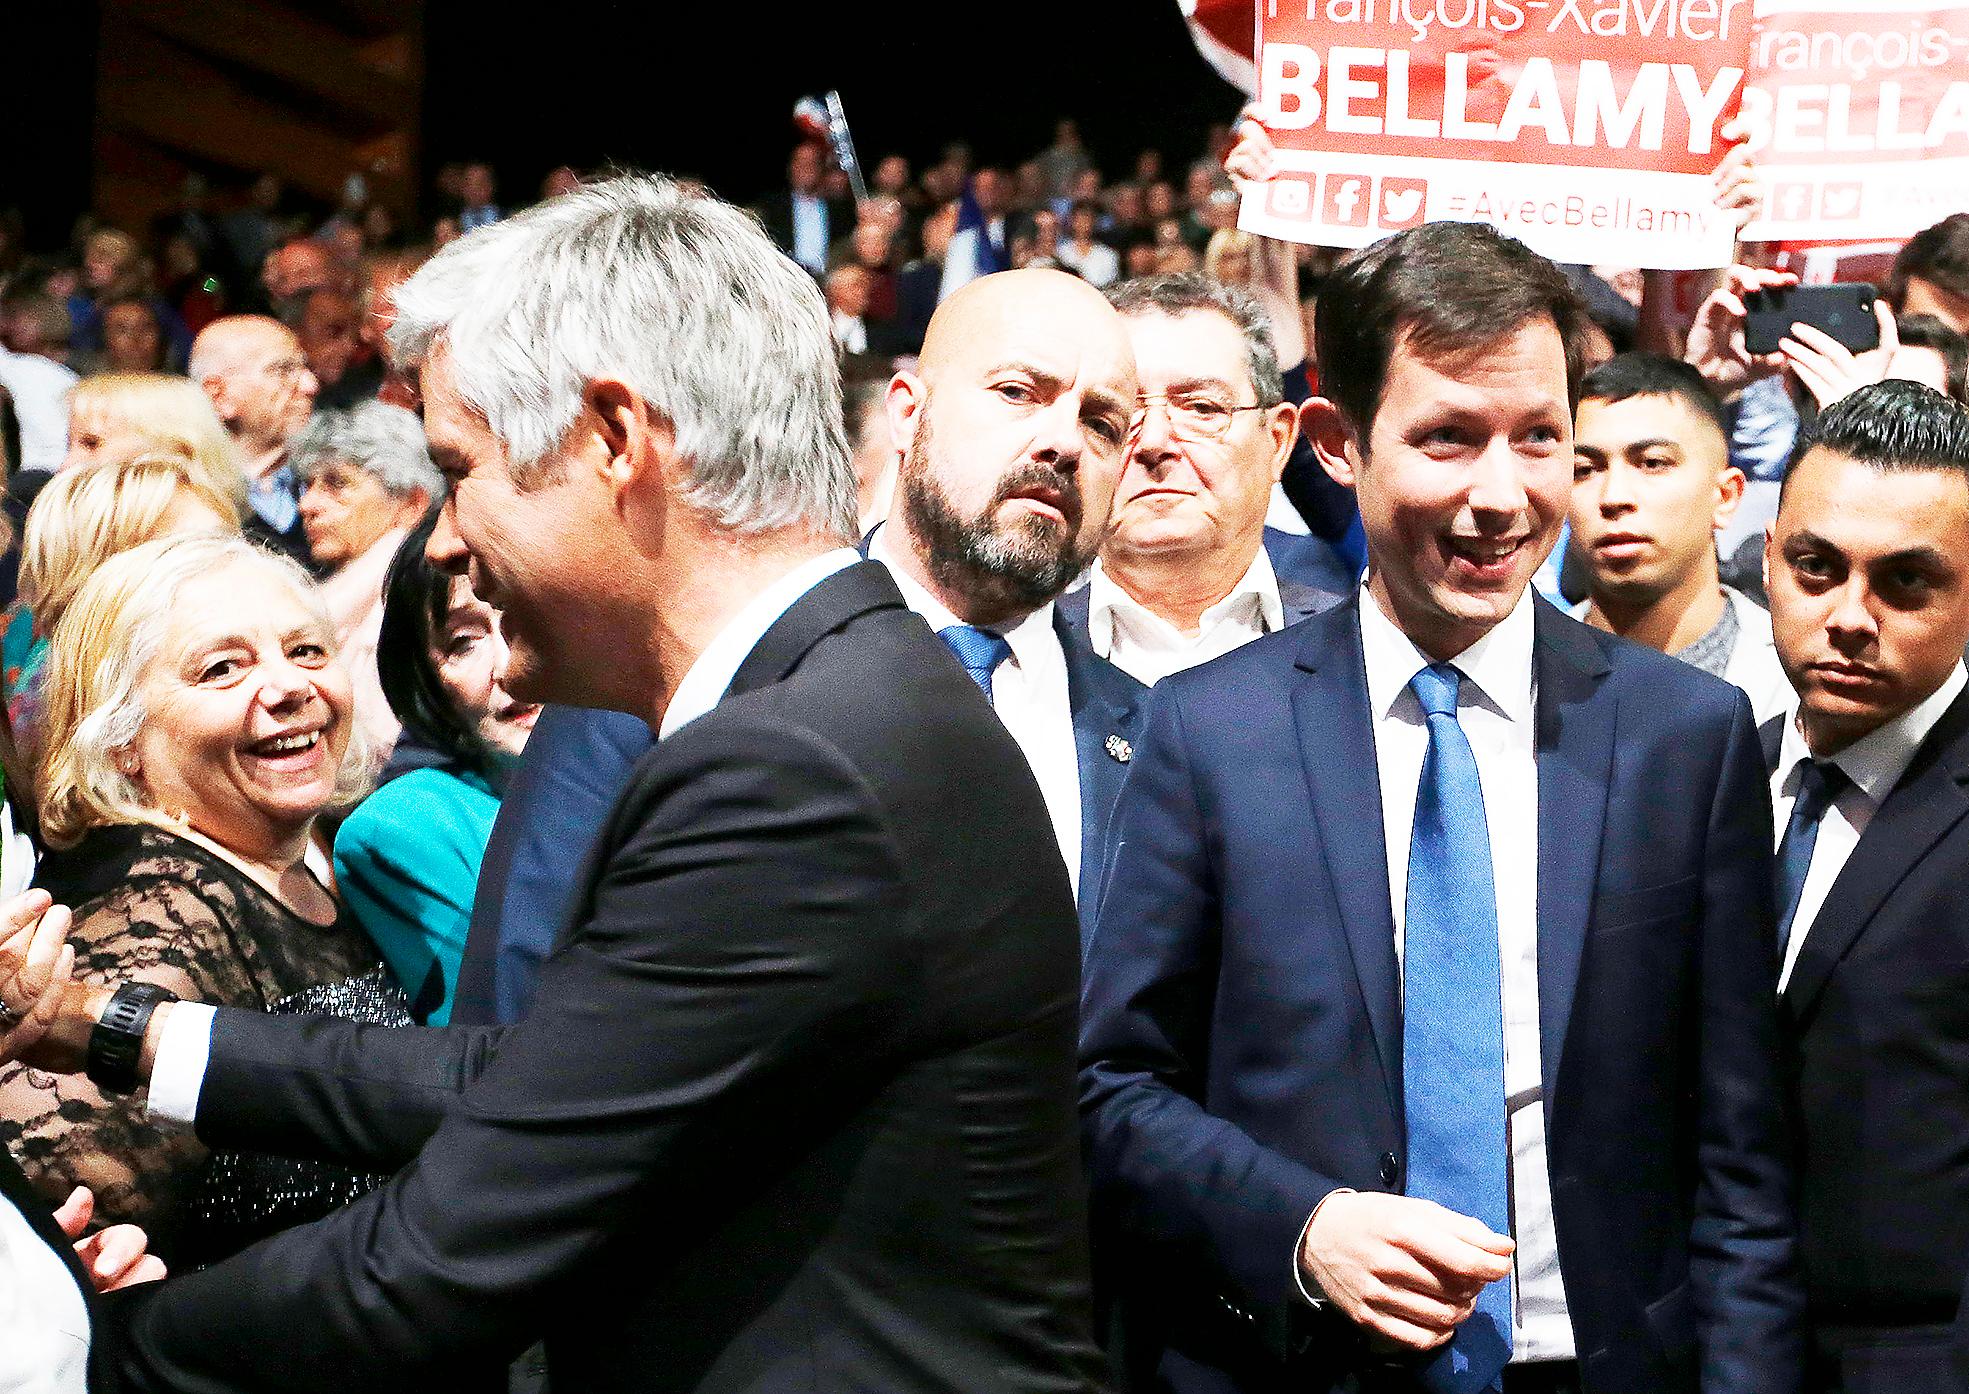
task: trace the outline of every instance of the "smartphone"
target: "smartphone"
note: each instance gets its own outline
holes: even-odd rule
[[[1746,308],[1745,347],[1752,354],[1777,353],[1780,341],[1790,335],[1792,324],[1807,324],[1819,329],[1853,352],[1877,348],[1880,331],[1874,308],[1876,287],[1862,283],[1842,283],[1827,285],[1805,285],[1772,288],[1747,293],[1742,297]]]

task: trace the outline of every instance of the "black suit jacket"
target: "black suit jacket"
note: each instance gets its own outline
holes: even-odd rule
[[[790,255],[794,244],[793,194],[790,189],[782,189],[770,194],[756,206],[755,210],[769,236],[780,249]],[[828,221],[823,245],[830,247],[839,239],[848,235],[856,224],[856,209],[851,199],[831,199],[823,201]]]
[[[1951,703],[1864,831],[1809,928],[1780,1001],[1780,1018],[1790,1042],[1800,1126],[1801,1251],[1814,1314],[1820,1321],[1943,1322],[1955,1312],[1969,1274],[1969,927],[1969,692]],[[1765,726],[1766,759],[1775,764],[1780,722]]]
[[[387,1186],[327,1220],[277,1236],[216,1267],[119,1304],[118,1389],[418,1392],[452,1387],[545,1336],[554,1391],[1086,1391],[1102,1378],[1090,1328],[1083,1186],[1072,1104],[1078,959],[1073,904],[1039,791],[1019,752],[956,661],[907,610],[884,569],[863,563],[820,583],[762,637],[716,709],[674,733],[639,763],[590,862],[577,924],[546,963],[531,1014],[516,1027],[395,1030],[223,1011],[198,1109],[200,1135],[215,1145],[321,1151],[403,1171]]]

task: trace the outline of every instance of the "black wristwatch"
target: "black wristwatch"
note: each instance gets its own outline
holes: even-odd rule
[[[108,1093],[129,1093],[138,1087],[137,1067],[149,1021],[158,1005],[179,1000],[174,994],[152,983],[129,982],[118,987],[104,1013],[92,1031],[87,1050],[86,1073],[91,1082]]]

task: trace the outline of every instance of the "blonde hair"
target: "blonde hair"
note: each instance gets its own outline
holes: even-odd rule
[[[146,450],[165,450],[179,455],[234,499],[236,512],[244,513],[247,483],[233,442],[203,388],[187,377],[161,373],[119,372],[97,374],[83,379],[70,390],[69,418],[88,417],[146,436]]]
[[[1256,240],[1251,233],[1237,228],[1222,228],[1213,233],[1206,245],[1203,257],[1203,274],[1216,281],[1247,286],[1255,279]],[[1226,261],[1241,254],[1246,260],[1246,275],[1234,282],[1228,281],[1224,273]]]
[[[143,692],[145,678],[160,658],[180,590],[189,582],[238,564],[259,566],[298,596],[329,637],[334,631],[313,584],[297,564],[235,535],[201,534],[151,541],[110,558],[84,585],[55,631],[48,659],[43,750],[38,772],[42,833],[51,847],[69,847],[92,827],[123,824],[178,825],[169,812],[153,806],[135,773],[119,768],[118,755],[135,745],[149,716]],[[342,714],[350,734],[329,807],[352,806],[367,790],[371,763],[366,738],[351,709]]]
[[[88,578],[111,557],[153,539],[167,512],[185,494],[210,508],[229,531],[238,532],[242,514],[233,496],[218,489],[208,475],[177,454],[154,450],[125,461],[108,461],[60,473],[43,488],[27,515],[19,572],[19,590],[43,635],[51,632]]]

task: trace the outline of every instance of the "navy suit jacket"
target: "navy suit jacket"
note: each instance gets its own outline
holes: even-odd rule
[[[507,1025],[525,1017],[542,963],[573,917],[582,869],[636,763],[655,744],[646,722],[619,712],[551,705],[540,713],[519,766],[507,784],[482,863],[450,1020],[459,1025]]]
[[[1124,1275],[1130,1363],[1182,1391],[1341,1389],[1377,1362],[1337,1312],[1313,1313],[1296,1290],[1293,1256],[1308,1215],[1335,1188],[1399,1191],[1404,1181],[1400,984],[1356,599],[1159,684],[1112,830],[1117,845],[1085,975],[1081,1091],[1105,1271]],[[1801,1371],[1801,1313],[1776,1034],[1768,796],[1749,702],[1733,687],[1669,658],[1585,628],[1538,601],[1535,628],[1540,1033],[1549,1166],[1560,1263],[1587,1391],[1794,1391]]]
[[[1084,599],[1077,629],[1064,607],[1070,597],[1064,596],[1055,605],[1054,628],[1064,654],[1068,674],[1069,704],[1077,753],[1082,825],[1082,850],[1078,897],[1083,952],[1090,934],[1103,887],[1107,859],[1109,819],[1141,731],[1147,687],[1094,652],[1086,636]],[[867,558],[876,528],[871,528],[858,545],[862,555]]]

